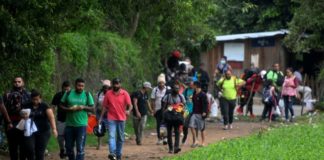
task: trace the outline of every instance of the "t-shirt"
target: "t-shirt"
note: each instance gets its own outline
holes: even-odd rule
[[[138,109],[141,115],[147,115],[148,100],[148,96],[147,93],[144,93],[144,94],[140,91],[136,91],[138,92],[133,93],[132,97],[133,99],[135,98],[137,99],[137,103]],[[136,112],[135,108],[134,108],[133,109],[133,115],[136,116]],[[133,107],[134,107],[136,106],[133,105]]]
[[[240,84],[240,83],[244,82],[243,80],[232,76],[230,80],[229,80],[222,78],[217,82],[217,85],[220,86],[220,87],[223,91],[223,95],[222,95],[225,99],[230,100],[235,100],[237,95],[236,85]]]
[[[192,101],[194,90],[190,88],[187,88],[183,93],[183,95],[186,101],[186,109],[190,112],[188,113],[192,113],[193,109],[193,101]]]
[[[201,92],[198,94],[194,94],[193,97],[193,113],[196,114],[202,114],[203,112],[207,113],[208,104],[207,95],[205,93]]]
[[[57,120],[61,122],[65,122],[66,118],[66,111],[65,111],[60,107],[58,106],[61,104],[61,100],[65,92],[66,91],[62,91],[57,93],[56,93],[52,100],[51,104],[57,107]]]
[[[38,133],[39,132],[46,131],[50,130],[50,125],[49,120],[47,115],[46,110],[50,108],[47,103],[41,102],[38,107],[38,108],[35,109],[33,106],[33,104],[31,103],[26,104],[23,108],[27,108],[32,110],[31,111],[30,117],[34,122],[37,128]]]
[[[300,85],[301,83],[302,85],[303,80],[302,75],[299,71],[295,71],[294,74]]]
[[[162,100],[165,104],[166,102],[166,105],[170,105],[177,104],[181,103],[186,104],[186,101],[183,95],[179,94],[175,96],[174,97],[171,93],[166,95],[165,95]]]
[[[151,93],[151,100],[152,98],[155,102],[155,111],[157,111],[161,109],[162,108],[161,103],[162,99],[165,95],[167,91],[167,87],[165,85],[164,89],[161,90],[157,87],[154,88]]]
[[[114,91],[113,90],[109,90],[106,94],[104,99],[103,106],[104,107],[107,109],[108,115],[107,113],[107,118],[108,120],[112,120],[125,121],[126,119],[126,107],[129,105],[131,105],[131,99],[127,91],[126,91],[122,89],[118,92],[120,93],[114,93]]]
[[[71,90],[70,93],[66,92],[63,96],[61,100],[62,103],[66,103],[68,105],[65,107],[74,107],[75,105],[80,106],[78,105],[88,106],[92,106],[94,105],[94,101],[92,96],[90,93],[83,91],[81,93],[77,93],[75,90]],[[83,110],[79,111],[67,111],[66,114],[66,126],[78,127],[83,126],[87,126],[88,120],[88,116],[87,111]],[[67,97],[67,93],[68,93],[70,94]],[[86,95],[87,93],[88,95],[88,96]]]

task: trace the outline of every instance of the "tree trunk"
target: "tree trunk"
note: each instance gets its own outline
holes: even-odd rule
[[[140,16],[140,14],[141,13],[137,12],[136,13],[133,17],[131,23],[130,28],[127,34],[127,37],[132,38],[136,32],[137,30],[139,20]]]

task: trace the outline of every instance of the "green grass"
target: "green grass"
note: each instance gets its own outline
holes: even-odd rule
[[[289,159],[308,160],[315,159],[313,160],[323,159],[324,155],[324,115],[318,115],[315,119],[316,123],[311,124],[307,124],[305,120],[300,123],[295,123],[295,125],[286,125],[284,124],[277,128],[273,128],[261,130],[257,133],[245,138],[241,138],[230,140],[222,141],[218,143],[210,145],[206,147],[194,150],[190,152],[175,157],[167,158],[168,159],[178,160],[193,159],[216,160],[216,159],[229,160],[239,159],[242,160],[255,160],[259,159],[272,160],[284,160]]]
[[[56,139],[52,136],[50,139],[49,143],[47,147],[47,149],[51,152],[55,152],[59,150],[58,144]],[[132,119],[130,116],[126,122],[125,131],[128,135],[133,135],[134,133],[132,121]],[[87,134],[86,144],[87,146],[91,146],[92,147],[97,145],[97,137],[92,134],[88,135]],[[155,118],[151,116],[148,116],[146,127],[145,129],[151,129],[155,128]],[[108,137],[106,132],[106,135],[103,140],[103,143],[107,143],[107,139]]]

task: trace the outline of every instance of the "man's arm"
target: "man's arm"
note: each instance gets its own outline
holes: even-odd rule
[[[136,115],[137,118],[141,118],[141,115],[138,109],[138,104],[137,106],[138,100],[137,98],[133,98],[134,106],[135,111]],[[128,107],[127,106],[127,108],[128,108]]]
[[[3,103],[0,103],[0,111],[2,114],[3,116],[4,114],[4,117],[7,123],[10,124],[11,122],[10,118],[6,109]]]

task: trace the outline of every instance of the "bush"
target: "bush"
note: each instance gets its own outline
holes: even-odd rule
[[[247,160],[256,159],[279,160],[305,159],[312,160],[322,159],[319,157],[324,157],[324,152],[323,148],[324,140],[324,125],[322,122],[321,124],[303,125],[298,125],[271,129],[271,131],[267,132],[260,133],[246,138],[242,138],[233,140],[223,141],[219,143],[211,145],[207,147],[198,149],[180,156],[175,157],[170,159],[178,160],[187,159],[204,159],[208,160],[221,159],[230,160],[234,159]]]

